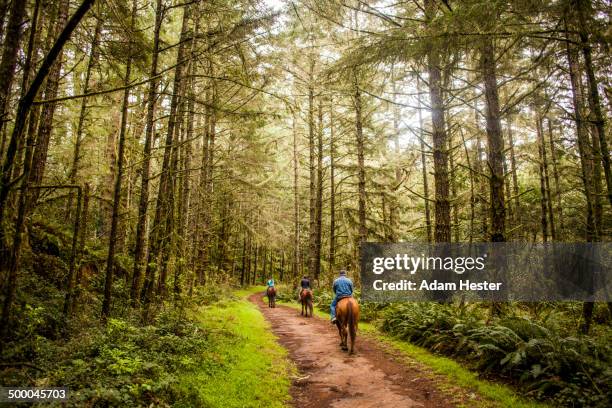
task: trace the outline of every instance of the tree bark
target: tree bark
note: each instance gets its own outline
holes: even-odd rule
[[[0,190],[0,220],[4,215],[4,209],[11,184],[11,180],[5,176],[10,176],[15,157],[18,141],[22,136],[27,116],[36,95],[54,62],[58,57],[64,45],[68,40],[74,30],[95,0],[84,0],[68,22],[42,63],[26,94],[21,99],[18,106],[15,123],[10,140],[6,158],[3,166],[2,183]],[[8,333],[11,308],[15,294],[17,282],[17,272],[19,268],[26,212],[26,198],[30,175],[30,167],[29,162],[24,162],[20,195],[19,199],[17,220],[15,224],[15,234],[8,264],[8,279],[5,285],[5,294],[0,324],[0,338],[5,337]]]
[[[316,188],[315,137],[314,108],[314,90],[311,85],[308,90],[308,121],[309,143],[309,259],[308,274],[316,280],[317,276],[317,268],[316,249],[317,245],[316,220],[316,201],[317,203]]]
[[[422,106],[421,100],[420,79],[417,75],[416,79],[418,99],[418,110],[417,108],[420,133],[420,153],[423,189],[425,216],[425,222],[427,238],[427,242],[432,243],[432,230],[431,215],[429,199],[429,191],[427,171],[427,163],[425,150],[426,146],[424,139],[425,138],[424,125],[421,108]]]
[[[536,126],[538,145],[538,161],[539,171],[540,187],[541,219],[543,242],[547,242],[549,237],[548,232],[548,221],[547,210],[548,195],[546,187],[544,164],[545,159],[543,149],[542,120],[540,114],[536,112]]]
[[[57,103],[43,104],[36,142],[36,146],[33,153],[33,161],[30,176],[30,181],[31,185],[38,185],[42,182],[46,166],[46,162],[53,124],[53,120]],[[61,72],[63,51],[60,51],[57,58],[57,62],[52,66],[46,81],[46,85],[44,95],[44,99],[53,99],[57,97]],[[58,17],[53,30],[53,38],[59,38],[62,28],[66,24],[69,5],[69,0],[63,0],[58,5]],[[28,211],[34,207],[38,198],[39,190],[33,190],[28,203],[29,207]]]
[[[356,72],[354,72],[355,77],[354,92],[355,124],[357,155],[358,189],[358,256],[360,252],[362,244],[367,240],[368,232],[366,222],[366,187],[364,143],[363,129],[362,106],[361,93]]]
[[[591,0],[575,0],[576,11],[578,15],[579,29],[579,34],[584,62],[584,68],[587,76],[588,94],[589,105],[593,116],[593,122],[596,128],[601,152],[601,159],[604,171],[608,193],[608,201],[612,206],[612,176],[610,160],[610,154],[605,131],[605,121],[602,109],[592,58],[592,50],[591,45],[587,17],[587,13],[591,13]]]
[[[153,291],[156,280],[157,270],[165,271],[167,267],[168,256],[167,245],[164,249],[164,244],[170,237],[166,236],[164,241],[163,231],[168,231],[168,223],[173,216],[172,212],[173,180],[172,166],[176,164],[175,158],[173,154],[175,147],[175,129],[177,122],[177,110],[179,102],[182,77],[183,63],[188,26],[189,4],[184,9],[180,40],[176,59],[177,63],[173,83],[173,92],[170,105],[170,111],[166,133],[160,179],[155,213],[150,235],[150,245],[145,272],[145,279],[141,296],[143,300],[143,317],[146,322],[148,318],[148,308],[153,299]],[[162,262],[161,268],[157,263]],[[163,286],[165,282],[160,280]]]
[[[435,221],[434,242],[439,243],[451,241],[450,220],[449,183],[448,174],[448,137],[446,129],[444,110],[444,102],[442,96],[440,60],[439,50],[434,47],[430,47],[427,57],[427,63],[432,123],[435,193]],[[432,19],[437,6],[433,0],[426,0],[425,5],[427,20]]]
[[[490,174],[490,198],[491,232],[490,238],[492,242],[504,242],[506,238],[506,230],[505,221],[506,213],[504,191],[504,174],[503,170],[504,154],[504,143],[501,127],[499,102],[496,73],[495,51],[492,37],[484,36],[482,47],[482,66],[485,91],[488,153],[487,157]]]
[[[132,66],[132,61],[133,45],[131,39],[128,44],[128,57],[126,63],[124,81],[125,89],[123,95],[120,127],[119,132],[119,141],[116,178],[114,182],[113,203],[112,207],[111,226],[109,237],[109,244],[107,256],[104,295],[101,313],[101,320],[105,322],[110,314],[112,293],[112,289],[115,258],[115,250],[118,239],[117,235],[118,223],[120,215],[120,210],[122,187],[122,181],[124,169],[124,155],[129,103],[130,89],[126,87],[130,82]],[[131,13],[130,28],[133,30],[135,26],[137,7],[137,1],[133,0]],[[81,116],[84,116],[85,102],[83,102],[81,109]],[[92,46],[92,56],[94,52],[94,46],[98,39],[94,39]],[[95,37],[98,36],[100,28],[97,24]],[[90,68],[88,63],[88,72],[87,76],[89,76]],[[86,78],[86,86],[87,86],[89,78]],[[78,160],[75,154],[75,161]]]
[[[572,46],[570,35],[566,27],[566,48],[572,96],[572,100],[574,108],[574,118],[576,125],[576,132],[578,148],[580,157],[582,177],[586,202],[586,223],[585,238],[588,243],[596,240],[596,236],[594,222],[593,197],[593,182],[592,178],[593,170],[593,160],[588,138],[587,130],[584,115],[584,107],[578,57],[578,51]]]
[[[157,88],[158,84],[157,75],[161,26],[163,14],[162,0],[157,0],[156,5],[156,13],[153,37],[153,45],[151,53],[151,64],[149,74],[151,79],[147,93],[147,107],[145,131],[145,139],[143,151],[143,160],[141,172],[141,185],[135,241],[134,264],[130,293],[131,303],[133,307],[138,306],[141,279],[143,266],[142,261],[145,256],[147,237],[147,226],[149,193],[150,169],[151,155],[154,126],[154,116],[157,97]]]
[[[88,98],[84,97],[81,101],[80,111],[77,126],[74,145],[73,160],[69,176],[70,184],[76,184],[78,177],[81,155],[81,150],[85,120],[87,113],[87,106]],[[97,51],[100,34],[102,27],[102,18],[97,18],[92,41],[90,53],[86,69],[83,87],[83,94],[87,94],[90,89],[90,83],[92,70],[98,57]],[[70,213],[72,206],[73,192],[71,192],[67,202],[66,211],[66,219],[70,218]],[[124,81],[124,86],[129,84]]]
[[[316,229],[316,252],[315,257],[316,261],[315,270],[315,281],[317,281],[318,283],[321,272],[321,253],[322,231],[322,217],[323,183],[323,117],[322,98],[319,99],[318,116],[317,143],[317,175],[316,198],[316,207],[315,211],[316,217],[315,225]]]
[[[551,152],[551,157],[553,169],[553,173],[555,185],[555,196],[559,218],[559,231],[562,231],[557,234],[563,236],[562,232],[564,228],[563,211],[561,197],[560,177],[558,168],[558,164],[557,153],[554,141],[553,132],[553,126],[552,121],[550,117],[548,117],[548,131],[549,141]]]
[[[514,142],[512,128],[512,118],[510,115],[508,118],[508,138],[510,157],[510,170],[512,174],[512,182],[514,201],[514,207],[515,223],[520,224],[521,220],[521,216],[519,196],[519,191],[517,170],[515,152],[514,147]]]
[[[23,1],[13,1],[12,4],[8,21],[6,36],[4,40],[4,45],[0,67],[0,132],[1,136],[0,149],[0,158],[3,158],[6,141],[4,130],[4,125],[7,120],[7,112],[5,112],[10,95],[16,68],[17,58],[23,30],[21,28],[25,14],[25,9],[27,2]]]
[[[336,232],[336,194],[335,175],[336,157],[335,137],[334,130],[333,99],[330,98],[330,111],[329,109],[330,121],[329,125],[330,127],[330,227],[329,250],[329,268],[331,274],[335,269]]]

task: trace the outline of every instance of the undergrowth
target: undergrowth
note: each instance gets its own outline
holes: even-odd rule
[[[487,322],[483,305],[477,304],[462,308],[455,305],[432,303],[408,303],[391,306],[385,311],[381,328],[392,335],[440,354],[451,356],[469,364],[473,368],[486,375],[494,375],[514,383],[525,391],[526,395],[542,400],[548,400],[562,406],[581,407],[609,407],[612,400],[611,342],[612,337],[609,330],[602,329],[598,336],[580,336],[572,334],[563,323],[563,316],[551,313],[535,319],[522,312],[520,305],[515,305],[514,312]]]

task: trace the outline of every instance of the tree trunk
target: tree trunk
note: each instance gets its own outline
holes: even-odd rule
[[[596,232],[596,236],[601,237],[603,232],[603,209],[602,198],[604,195],[604,190],[602,180],[602,155],[600,141],[598,134],[597,126],[591,125],[591,143],[593,162],[593,199],[594,221]]]
[[[54,62],[58,57],[64,45],[68,40],[76,27],[94,2],[94,0],[84,0],[68,22],[42,63],[26,94],[21,99],[18,106],[15,123],[11,136],[2,174],[2,185],[0,191],[0,220],[4,215],[4,209],[11,184],[10,176],[15,157],[18,141],[22,136],[27,116],[36,95]],[[19,268],[27,204],[26,199],[30,176],[30,161],[25,161],[18,206],[18,214],[15,226],[15,235],[7,267],[8,271],[8,279],[5,285],[5,294],[0,324],[0,339],[8,334],[10,316],[12,303],[15,295],[17,282],[17,272]]]
[[[155,213],[150,235],[150,246],[145,273],[145,279],[141,296],[143,300],[144,308],[143,315],[145,322],[148,318],[148,308],[153,299],[153,290],[156,279],[156,273],[160,266],[155,264],[161,260],[161,271],[166,271],[168,256],[167,251],[163,251],[164,242],[163,231],[168,231],[169,218],[173,216],[172,211],[173,202],[171,202],[173,184],[172,180],[173,176],[172,167],[175,162],[173,152],[175,148],[175,131],[181,86],[184,54],[188,27],[189,5],[185,5],[184,11],[179,46],[176,59],[177,63],[173,83],[173,92],[170,105],[170,110],[166,135],[160,180]],[[166,237],[166,241],[171,238]]]
[[[553,173],[555,185],[555,197],[557,205],[559,218],[559,231],[562,231],[557,234],[563,236],[564,223],[563,216],[563,211],[561,197],[560,179],[557,160],[557,152],[555,146],[553,135],[553,125],[550,116],[547,121],[548,123],[548,133],[551,152],[551,157],[553,169]]]
[[[566,42],[569,73],[572,95],[572,100],[574,108],[574,117],[576,124],[576,131],[578,148],[580,157],[582,177],[586,202],[586,223],[585,238],[588,243],[596,240],[596,236],[594,222],[593,197],[593,160],[588,137],[584,114],[584,107],[578,57],[578,51],[572,46],[570,35],[566,28],[566,38],[569,40]]]
[[[115,247],[118,240],[117,233],[120,210],[122,187],[122,180],[124,168],[124,155],[127,126],[128,112],[130,91],[127,87],[130,83],[132,64],[132,50],[133,46],[131,41],[128,42],[128,55],[126,63],[124,82],[125,89],[123,95],[121,117],[121,122],[119,132],[119,144],[117,162],[117,172],[114,187],[112,211],[111,226],[109,237],[109,243],[106,266],[106,271],[103,301],[101,315],[101,320],[105,322],[110,314],[112,291],[113,277],[113,271],[115,260]],[[133,0],[132,7],[130,25],[130,29],[134,30],[137,10],[137,1]],[[88,66],[88,71],[85,86],[88,85],[91,62],[93,58],[94,48],[100,28],[98,23],[96,27],[96,32],[94,40],[92,43],[92,57]],[[82,125],[82,116],[84,116],[85,102],[83,102],[81,108],[81,117],[78,124]],[[75,162],[78,161],[78,152],[75,151]]]
[[[298,180],[299,176],[298,171],[299,165],[297,149],[297,135],[295,114],[293,111],[292,114],[293,152],[293,182],[294,204],[294,263],[293,268],[295,277],[301,274],[300,245],[300,236],[299,213],[299,199]]]
[[[553,210],[552,203],[552,194],[550,186],[550,180],[548,166],[548,161],[544,134],[543,121],[543,117],[539,115],[538,118],[538,140],[540,145],[541,157],[541,162],[545,184],[546,200],[546,204],[548,217],[548,221],[550,226],[550,236],[553,241],[557,240]]]
[[[335,168],[336,164],[335,162],[336,158],[334,126],[333,105],[333,99],[330,99],[330,112],[329,110],[330,118],[330,170],[330,227],[329,250],[329,269],[331,274],[335,269],[335,259],[336,237],[336,201]]]
[[[53,124],[53,119],[57,105],[57,101],[43,105],[35,148],[33,153],[32,166],[29,183],[32,185],[38,185],[42,182],[46,166],[46,162]],[[51,67],[46,83],[44,94],[44,99],[53,99],[57,97],[61,72],[63,51],[60,51],[57,58],[57,62]],[[54,39],[59,38],[62,29],[66,23],[69,5],[69,0],[63,0],[58,5],[58,17],[55,23],[52,38]],[[29,212],[35,205],[40,191],[37,189],[32,191],[29,200]]]
[[[316,198],[316,211],[315,209],[316,219],[315,223],[316,231],[316,250],[315,257],[316,261],[315,274],[315,281],[317,281],[318,283],[321,272],[321,253],[322,231],[322,218],[323,182],[323,117],[322,98],[319,99],[318,116],[317,143],[317,175]]]
[[[504,144],[500,118],[499,101],[496,74],[495,50],[492,37],[484,36],[482,47],[482,66],[485,91],[488,152],[488,166],[490,170],[490,202],[491,224],[491,242],[502,242],[506,240],[505,222],[506,212],[505,208],[503,163],[504,159]]]
[[[521,216],[519,196],[519,192],[517,170],[515,153],[514,146],[514,142],[512,130],[512,119],[510,115],[508,118],[508,138],[510,157],[510,170],[512,174],[512,181],[514,201],[514,205],[515,223],[520,224],[521,220]]]
[[[8,112],[5,112],[10,95],[16,68],[17,58],[23,30],[21,28],[25,14],[26,0],[21,1],[13,1],[8,21],[6,37],[4,39],[4,45],[0,67],[0,132],[1,136],[0,147],[0,158],[4,157],[4,152],[6,141],[4,129],[4,125],[7,120]],[[5,18],[3,13],[2,18]]]
[[[474,230],[475,208],[476,200],[474,182],[474,177],[470,161],[470,157],[465,138],[462,130],[460,129],[463,144],[468,168],[468,175],[470,183],[470,216],[469,239],[469,243],[473,243],[474,234]]]
[[[0,39],[3,38],[5,25],[5,20],[10,3],[10,1],[8,0],[0,0]]]
[[[448,147],[449,151],[449,164],[450,174],[449,172],[450,179],[449,181],[451,190],[451,194],[453,202],[451,206],[452,220],[452,225],[451,229],[453,237],[452,238],[453,242],[458,243],[460,239],[458,208],[457,199],[457,189],[456,180],[455,176],[456,168],[454,161],[454,156],[452,150],[452,137],[450,133],[450,126],[447,126],[447,130],[449,137],[449,143]],[[447,123],[448,125],[448,118]]]
[[[451,238],[450,223],[449,183],[448,174],[448,139],[446,128],[444,110],[444,102],[442,96],[440,61],[439,51],[432,46],[427,53],[427,64],[429,79],[429,87],[432,123],[434,169],[435,191],[435,226],[434,239],[435,243],[450,242]],[[425,7],[428,21],[435,13],[436,5],[433,0],[425,0]]]
[[[317,237],[316,230],[316,204],[317,200],[316,193],[316,175],[315,152],[315,134],[314,111],[314,91],[311,85],[308,90],[308,120],[309,142],[309,262],[308,269],[309,275],[316,280],[317,276],[316,267],[317,263],[316,254]]]
[[[427,171],[427,163],[425,150],[426,146],[424,139],[425,135],[421,109],[422,105],[421,100],[420,79],[417,75],[416,79],[418,99],[418,110],[417,108],[418,115],[420,134],[419,141],[420,139],[420,147],[421,151],[420,154],[422,171],[423,189],[425,216],[427,238],[427,242],[432,243],[432,236],[431,219],[429,197],[429,191]]]
[[[153,45],[151,55],[151,64],[149,74],[150,80],[147,95],[147,107],[145,133],[145,141],[143,151],[143,161],[141,173],[141,187],[138,211],[138,217],[135,240],[134,265],[130,294],[132,306],[135,307],[138,303],[138,298],[140,290],[140,284],[143,266],[142,261],[145,256],[146,246],[147,240],[149,188],[151,153],[154,128],[154,119],[155,107],[157,99],[157,88],[158,84],[157,75],[161,26],[163,14],[162,0],[156,0],[156,13],[153,37]]]
[[[366,223],[366,184],[365,169],[364,142],[362,118],[362,105],[361,94],[357,77],[357,72],[352,72],[355,76],[354,93],[355,122],[357,157],[358,185],[358,221],[359,225],[358,230],[358,255],[360,252],[361,246],[367,239],[368,233]]]
[[[610,160],[610,154],[605,131],[605,121],[602,109],[592,58],[592,51],[589,33],[589,27],[590,21],[587,21],[588,15],[591,11],[591,0],[575,0],[578,17],[579,27],[579,34],[584,62],[584,68],[587,76],[588,94],[589,105],[593,116],[593,122],[596,128],[600,146],[602,162],[607,186],[609,203],[612,205],[612,176]]]
[[[540,197],[541,209],[541,223],[543,239],[543,243],[548,241],[548,224],[547,209],[548,195],[546,189],[544,163],[545,159],[543,150],[542,119],[539,113],[536,113],[536,125],[538,144],[538,160],[540,184],[540,191],[541,199]]]
[[[593,161],[588,139],[587,130],[584,115],[584,106],[582,94],[581,77],[579,67],[578,52],[572,45],[567,23],[567,16],[564,17],[567,56],[574,111],[576,126],[577,141],[580,158],[583,183],[586,202],[586,225],[585,238],[587,242],[592,242],[598,239],[594,222],[593,189]],[[594,302],[583,302],[583,323],[579,330],[584,334],[588,334],[590,327],[594,306]]]
[[[81,156],[81,148],[83,136],[84,124],[87,112],[87,106],[88,98],[84,96],[81,100],[80,114],[78,120],[74,144],[73,160],[69,176],[70,184],[76,184],[77,182]],[[102,26],[102,18],[97,18],[94,32],[94,36],[92,40],[90,53],[86,69],[82,92],[83,94],[87,94],[90,89],[90,82],[92,70],[97,60],[98,56],[97,48]],[[68,199],[66,209],[66,219],[69,219],[72,206],[73,196],[73,192],[71,192]],[[124,85],[128,84],[124,80]]]

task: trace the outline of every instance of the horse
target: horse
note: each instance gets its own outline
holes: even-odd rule
[[[310,311],[310,317],[314,316],[313,315],[313,295],[312,290],[308,289],[302,289],[300,292],[300,301],[302,306],[301,315],[307,317],[308,317],[308,311]]]
[[[268,299],[268,304],[269,308],[275,308],[275,303],[276,291],[275,287],[272,286],[267,288],[266,295]]]
[[[359,317],[359,306],[356,300],[352,297],[346,297],[339,300],[336,307],[336,324],[338,328],[341,341],[340,345],[343,350],[348,350],[350,355],[354,353],[354,346]],[[347,344],[347,338],[350,334],[350,348]]]

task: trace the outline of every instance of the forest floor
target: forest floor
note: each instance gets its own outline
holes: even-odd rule
[[[288,351],[288,356],[298,369],[298,375],[294,376],[290,391],[294,406],[302,408],[327,406],[336,407],[481,407],[501,407],[542,408],[548,405],[534,401],[526,400],[506,385],[480,378],[477,373],[470,371],[457,362],[445,357],[433,355],[426,350],[383,334],[372,324],[360,321],[355,348],[355,353],[352,357],[340,349],[338,331],[329,322],[327,313],[315,309],[315,318],[300,317],[300,307],[296,302],[279,304],[273,309],[269,309],[261,290],[249,296],[249,300],[255,304],[269,323],[280,344]]]
[[[261,294],[252,294],[249,299],[258,306],[265,317],[270,323],[279,343],[288,350],[290,358],[295,362],[300,374],[293,383],[291,390],[294,405],[298,407],[401,407],[451,407],[463,404],[458,401],[452,401],[427,374],[418,368],[400,363],[383,347],[372,338],[357,337],[355,354],[350,356],[339,348],[339,338],[337,329],[321,317],[303,318],[295,309],[280,305],[273,309],[268,308],[262,299]]]

